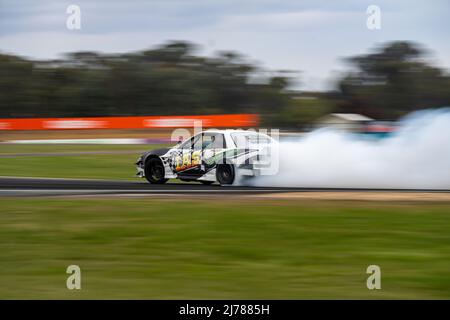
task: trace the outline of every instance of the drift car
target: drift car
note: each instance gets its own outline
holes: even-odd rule
[[[162,184],[173,178],[179,179],[183,181],[198,181],[207,185],[217,182],[223,185],[233,184],[239,170],[239,176],[248,177],[260,175],[264,170],[268,170],[267,164],[270,163],[270,153],[276,141],[267,135],[253,131],[237,130],[206,130],[178,144],[172,148],[168,148],[152,150],[141,155],[137,160],[137,176],[144,177],[152,184]]]

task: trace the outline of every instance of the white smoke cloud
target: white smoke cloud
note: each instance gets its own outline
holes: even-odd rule
[[[397,132],[390,137],[378,140],[367,140],[358,135],[327,130],[316,130],[295,141],[280,142],[280,167],[277,175],[259,177],[247,180],[246,183],[255,186],[306,187],[341,188],[387,188],[422,189],[450,189],[450,108],[439,109],[415,112],[401,120]]]

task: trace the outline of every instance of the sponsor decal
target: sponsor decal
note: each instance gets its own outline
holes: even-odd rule
[[[89,120],[54,120],[52,121],[45,121],[43,125],[44,129],[96,129],[105,127],[105,122],[103,121]]]
[[[196,119],[191,119],[175,118],[171,118],[163,119],[165,118],[161,119],[150,119],[144,120],[144,127],[153,128],[157,127],[158,128],[164,128],[185,127],[194,127],[195,122],[200,120]],[[204,126],[208,126],[210,125],[210,121],[206,120],[201,124]]]
[[[6,130],[10,129],[10,124],[5,122],[0,122],[0,130]]]
[[[253,114],[229,114],[225,115],[210,115],[188,116],[149,116],[127,117],[100,117],[78,118],[28,118],[6,119],[0,119],[0,130],[59,130],[82,129],[130,129],[153,128],[195,128],[199,126],[211,128],[251,127],[258,125],[258,116]]]
[[[200,150],[189,153],[191,152],[185,153],[181,155],[176,155],[174,159],[175,169],[176,172],[180,171],[195,167],[201,164],[201,152]]]

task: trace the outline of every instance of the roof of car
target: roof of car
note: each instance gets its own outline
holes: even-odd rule
[[[202,132],[222,133],[238,133],[242,132],[243,133],[254,132],[256,131],[252,131],[240,129],[209,129]]]

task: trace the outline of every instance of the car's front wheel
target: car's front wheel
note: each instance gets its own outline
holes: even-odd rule
[[[148,181],[153,184],[162,184],[166,183],[169,179],[165,179],[165,171],[164,166],[162,162],[159,158],[152,158],[147,161],[146,161],[144,170],[145,172],[145,176]]]
[[[229,185],[233,183],[235,178],[235,170],[233,165],[227,164],[218,164],[216,168],[216,178],[218,182],[222,185]]]

